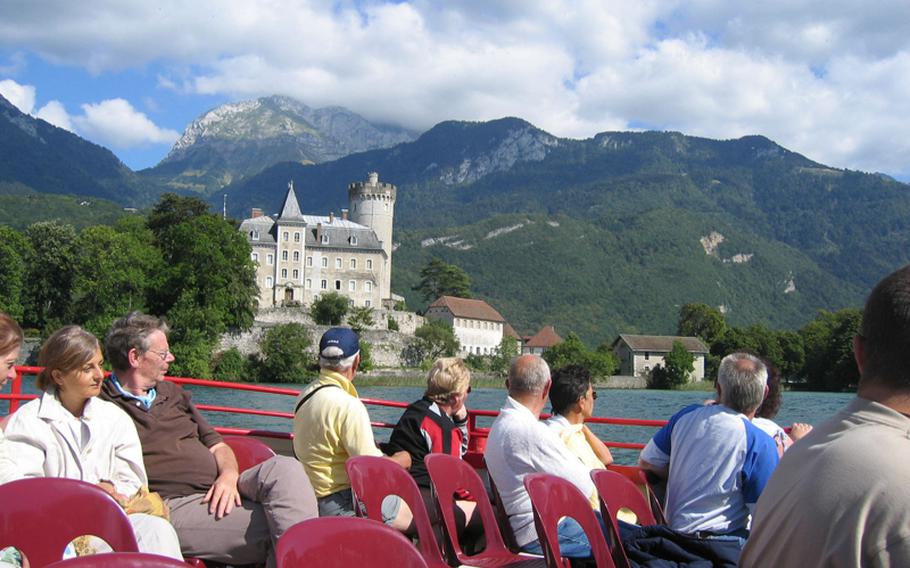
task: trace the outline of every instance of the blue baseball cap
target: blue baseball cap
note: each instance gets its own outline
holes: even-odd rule
[[[352,329],[344,327],[335,327],[329,329],[323,334],[319,344],[320,356],[327,359],[341,359],[353,356],[358,353],[360,349],[358,336]]]

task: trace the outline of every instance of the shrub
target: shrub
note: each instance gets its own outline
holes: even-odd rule
[[[308,352],[311,342],[309,333],[303,325],[298,323],[289,323],[276,326],[267,331],[260,342],[261,356],[259,362],[260,382],[308,382],[307,374],[308,366],[312,359],[312,354]]]
[[[313,303],[310,309],[310,315],[317,324],[322,325],[330,325],[335,326],[340,325],[349,310],[350,306],[348,298],[336,292],[330,292],[319,296]]]
[[[213,363],[214,369],[213,377],[215,380],[232,382],[245,381],[255,381],[253,377],[248,376],[249,370],[246,359],[235,346],[225,351],[215,355]]]

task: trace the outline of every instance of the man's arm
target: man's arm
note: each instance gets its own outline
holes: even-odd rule
[[[638,464],[639,468],[648,473],[652,473],[661,479],[666,480],[669,475],[669,469],[668,465],[660,466],[652,464],[640,457]]]
[[[239,468],[234,454],[231,448],[224,442],[220,442],[209,448],[215,459],[218,471],[218,475],[202,502],[209,503],[209,513],[216,515],[217,520],[231,513],[234,507],[241,505],[241,499],[237,485],[239,477]]]

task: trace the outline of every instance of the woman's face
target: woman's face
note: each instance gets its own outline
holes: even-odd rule
[[[579,406],[585,419],[591,418],[593,415],[596,396],[593,389],[593,385],[589,385],[588,389],[584,397],[579,400]]]
[[[2,370],[2,374],[0,374],[0,389],[5,385],[7,381],[14,379],[16,375],[15,366],[20,353],[20,347],[16,347],[11,351],[0,356],[0,370]]]
[[[92,397],[97,396],[100,392],[104,377],[104,373],[101,366],[103,361],[102,352],[98,349],[92,359],[82,366],[66,372],[55,370],[51,373],[61,394],[72,400],[87,400]]]

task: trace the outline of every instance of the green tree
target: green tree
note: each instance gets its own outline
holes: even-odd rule
[[[200,378],[209,378],[213,376],[211,365],[211,355],[215,345],[215,340],[206,336],[203,331],[184,325],[174,325],[174,331],[171,335],[170,347],[175,359],[170,365],[169,374],[177,376]]]
[[[72,299],[74,321],[99,336],[105,333],[115,319],[133,310],[145,310],[149,288],[147,275],[155,273],[163,268],[160,252],[147,241],[139,241],[135,234],[122,232],[106,226],[93,226],[83,230],[76,239],[76,256],[74,264]]]
[[[260,342],[261,357],[260,362],[260,374],[259,381],[264,382],[282,382],[286,383],[297,382],[301,383],[309,380],[307,369],[313,361],[313,356],[308,350],[312,344],[309,333],[303,325],[298,323],[289,323],[275,326],[266,332]]]
[[[431,319],[415,330],[415,338],[406,350],[405,359],[411,365],[415,366],[430,363],[440,357],[453,356],[458,352],[460,344],[454,334],[453,328],[441,320]]]
[[[310,315],[317,324],[335,326],[340,325],[350,308],[350,302],[346,297],[336,292],[329,292],[319,296],[312,304],[310,310]]]
[[[352,308],[350,313],[347,318],[347,323],[353,330],[359,334],[363,331],[372,327],[375,325],[374,314],[374,310],[372,307],[364,306]]]
[[[183,197],[173,193],[164,193],[150,212],[147,221],[147,226],[158,238],[165,237],[168,229],[180,224],[203,216],[210,215],[208,204],[200,199],[193,197]]]
[[[859,373],[853,356],[852,345],[853,338],[859,331],[863,311],[854,307],[833,312],[821,310],[814,320],[808,323],[798,332],[803,339],[805,350],[805,364],[803,372],[807,387],[812,390],[835,391],[847,391],[855,389],[859,380]]]
[[[31,245],[26,279],[25,310],[25,324],[46,330],[57,327],[69,321],[74,270],[76,233],[72,226],[54,221],[31,224],[26,230],[26,236]]]
[[[420,270],[420,281],[412,290],[420,292],[426,301],[431,302],[442,296],[454,296],[464,298],[471,298],[470,287],[471,281],[466,272],[456,265],[449,264],[438,258],[433,258]]]
[[[32,257],[30,243],[23,234],[9,227],[0,227],[0,311],[5,312],[18,321],[23,321],[27,267],[26,260]]]
[[[519,355],[520,351],[518,341],[515,337],[504,335],[499,345],[490,358],[489,365],[490,372],[502,377],[506,376],[512,360]]]
[[[619,365],[617,358],[609,349],[599,349],[595,351],[591,351],[578,336],[575,332],[570,332],[562,342],[549,348],[543,353],[543,357],[548,363],[552,370],[560,369],[570,365],[579,365],[585,367],[596,378],[604,378],[610,376],[615,372]]]
[[[372,344],[365,341],[360,341],[360,353],[361,359],[359,369],[360,372],[367,372],[375,368],[375,363],[372,356]]]
[[[230,382],[248,381],[252,379],[249,375],[249,368],[247,360],[235,346],[229,349],[215,355],[213,362],[214,371],[213,376],[214,380]]]
[[[681,336],[694,336],[703,340],[706,344],[710,345],[723,335],[726,328],[724,316],[718,309],[703,303],[690,303],[683,305],[680,309],[677,332]]]
[[[694,357],[680,341],[674,341],[672,345],[671,350],[664,358],[665,366],[670,383],[674,385],[681,385],[686,383],[694,370]]]

